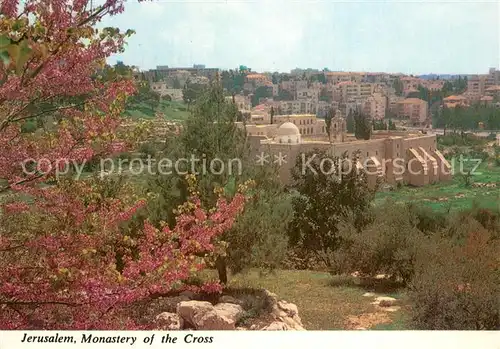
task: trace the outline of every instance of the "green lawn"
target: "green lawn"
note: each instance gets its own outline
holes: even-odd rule
[[[160,112],[164,114],[167,120],[178,121],[182,121],[187,119],[190,114],[185,103],[181,102],[161,100],[159,105],[157,109],[153,110],[149,105],[143,103],[138,105],[136,105],[134,109],[129,109],[124,113],[129,117],[135,119],[149,119],[154,118],[156,112]]]
[[[364,314],[375,314],[385,316],[395,320],[395,326],[404,327],[405,314],[398,312],[391,313],[382,311],[372,304],[373,297],[366,297],[362,295],[369,291],[374,291],[381,295],[389,296],[400,299],[404,298],[404,294],[394,291],[381,292],[385,290],[369,287],[362,287],[354,284],[353,278],[331,276],[330,274],[312,271],[288,270],[279,270],[262,276],[256,269],[248,272],[230,277],[228,286],[234,288],[263,288],[277,294],[280,298],[297,305],[302,322],[307,330],[342,330],[348,328],[347,321],[350,317],[358,317]]]
[[[500,188],[476,188],[472,186],[467,187],[459,175],[456,175],[452,181],[447,183],[442,182],[420,188],[406,187],[390,192],[381,192],[377,193],[375,203],[380,204],[389,197],[398,202],[408,202],[419,203],[429,207],[435,210],[461,210],[471,208],[474,203],[484,208],[488,208],[494,210],[500,209]],[[472,183],[497,183],[500,187],[500,167],[496,166],[492,164],[484,163],[475,171],[477,172],[472,178]]]

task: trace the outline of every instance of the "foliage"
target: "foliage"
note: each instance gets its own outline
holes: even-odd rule
[[[479,123],[483,123],[488,130],[496,130],[500,129],[500,109],[488,106],[477,104],[467,108],[458,106],[454,108],[441,108],[438,112],[433,114],[433,126],[436,128],[452,129],[453,131],[460,130],[466,131],[469,130],[479,130]]]
[[[293,211],[290,195],[265,191],[254,193],[245,207],[244,212],[237,218],[232,230],[227,235],[225,240],[228,244],[228,263],[233,273],[247,269],[257,267],[265,269],[274,269],[279,266],[285,257],[287,249],[287,242],[286,229],[293,216]]]
[[[394,90],[395,88],[395,92],[396,96],[402,96],[403,94],[403,84],[400,78],[398,77],[394,80],[393,85]]]
[[[362,114],[360,110],[356,110],[353,115],[354,121],[354,132],[356,139],[359,139],[368,140],[371,138],[372,130],[372,124],[369,119],[366,115]]]
[[[273,96],[272,92],[272,88],[265,86],[260,86],[256,88],[255,92],[252,97],[252,106],[254,106],[258,105],[261,98],[269,98]]]
[[[354,133],[355,131],[355,125],[354,114],[352,110],[350,110],[347,116],[346,121],[346,129],[348,133]]]
[[[142,81],[137,84],[137,89],[136,93],[127,100],[127,104],[126,109],[133,109],[137,108],[141,104],[146,104],[150,109],[154,113],[159,106],[161,97],[160,94],[151,89],[151,85],[146,81]]]
[[[328,136],[330,142],[331,140],[331,132],[332,120],[335,116],[335,110],[332,108],[330,108],[327,113],[325,117],[325,123],[326,129]]]
[[[325,152],[319,150],[307,153],[304,157],[310,163],[310,168],[303,168],[303,159],[298,157],[292,172],[294,187],[300,195],[293,198],[294,217],[288,229],[291,246],[298,246],[315,254],[321,259],[327,268],[333,268],[332,253],[341,246],[342,239],[338,224],[351,214],[355,217],[352,225],[357,229],[361,229],[370,221],[369,212],[370,204],[373,198],[373,192],[368,188],[366,174],[352,165],[357,154],[351,160],[345,155],[341,157],[332,157]]]
[[[412,303],[412,317],[413,327],[420,330],[500,330],[500,277],[498,253],[500,247],[497,240],[492,240],[490,234],[483,229],[468,231],[464,242],[458,243],[451,240],[436,240],[425,249],[420,252],[415,265],[415,276],[410,286],[410,299]]]
[[[200,159],[181,169],[195,174],[198,179],[197,186],[204,207],[212,207],[221,189],[230,197],[235,194],[240,185],[247,186],[250,179],[254,180],[255,193],[251,194],[252,199],[248,208],[238,219],[235,228],[220,236],[227,248],[219,250],[219,255],[215,263],[220,272],[220,281],[225,282],[228,268],[236,272],[250,265],[269,268],[278,264],[282,258],[280,253],[271,253],[273,247],[285,250],[286,238],[278,229],[287,222],[289,213],[284,202],[278,204],[278,200],[284,200],[285,196],[280,194],[276,169],[271,166],[256,167],[250,155],[250,151],[245,132],[235,124],[238,114],[236,106],[225,99],[221,84],[214,82],[198,100],[193,110],[193,115],[187,120],[181,133],[178,137],[170,139],[164,153],[168,158],[175,159]],[[163,220],[171,224],[173,203],[181,203],[186,200],[186,183],[176,170],[170,175],[158,175],[148,179],[148,191],[157,194],[148,209],[150,217],[155,217],[155,222]],[[265,209],[271,207],[278,211],[265,213]],[[258,225],[254,218],[257,214],[260,216]],[[281,215],[282,223],[277,220],[277,214]]]
[[[184,102],[188,105],[188,108],[202,95],[205,88],[205,86],[197,83],[192,83],[188,78],[188,80],[183,88],[183,98]]]
[[[413,276],[415,259],[419,248],[425,243],[426,237],[418,228],[418,219],[409,206],[396,206],[393,202],[388,201],[374,213],[375,220],[359,231],[352,222],[353,217],[341,223],[340,229],[343,242],[341,247],[335,254],[335,273],[350,273],[357,271],[364,275],[373,277],[378,274],[386,274],[405,283],[409,282]]]
[[[176,226],[172,229],[165,227],[159,230],[146,221],[141,232],[133,231],[129,234],[120,227],[120,222],[126,221],[145,204],[129,194],[131,189],[108,178],[101,180],[95,178],[91,183],[70,180],[60,182],[56,190],[44,194],[44,199],[59,199],[71,192],[71,202],[65,201],[62,207],[47,206],[47,200],[37,200],[30,207],[10,202],[3,207],[1,251],[1,259],[4,267],[1,272],[0,301],[6,307],[0,316],[4,328],[73,329],[97,329],[136,328],[132,318],[124,322],[119,312],[124,306],[154,294],[167,292],[182,285],[180,281],[188,279],[193,272],[201,270],[205,265],[203,260],[194,256],[209,253],[215,249],[215,238],[231,227],[236,215],[243,205],[244,198],[240,193],[230,202],[221,197],[215,210],[209,212],[202,209],[194,191],[187,202],[178,208]],[[217,285],[207,286],[206,290],[217,290]]]
[[[123,306],[182,285],[182,281],[204,266],[202,257],[216,248],[216,238],[230,228],[244,201],[242,194],[235,193],[231,202],[219,197],[210,212],[202,209],[199,198],[191,190],[187,203],[178,210],[175,227],[157,229],[147,222],[133,230],[128,229],[127,221],[145,205],[144,200],[134,194],[134,189],[110,177],[76,180],[67,175],[55,175],[68,163],[81,163],[119,153],[137,144],[139,132],[121,129],[122,115],[128,97],[136,91],[121,63],[112,71],[104,66],[104,59],[123,50],[125,40],[133,31],[122,33],[116,28],[96,29],[103,17],[123,12],[123,1],[109,0],[95,8],[87,1],[28,1],[20,5],[14,0],[6,0],[1,4],[0,29],[2,40],[9,37],[8,60],[3,50],[0,69],[0,147],[4,152],[0,160],[0,176],[6,183],[0,190],[3,195],[0,210],[0,322],[2,329],[137,329],[136,322],[120,312]],[[21,126],[28,120],[36,120],[49,127],[34,133],[21,133]],[[29,158],[38,170],[27,174],[19,163]],[[218,291],[219,285],[206,285],[208,291]]]

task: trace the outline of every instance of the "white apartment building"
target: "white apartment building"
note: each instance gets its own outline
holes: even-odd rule
[[[374,93],[372,96],[368,97],[364,103],[363,107],[363,111],[365,115],[369,116],[373,120],[381,120],[385,118],[386,112],[386,107],[387,101],[386,97],[379,93]]]

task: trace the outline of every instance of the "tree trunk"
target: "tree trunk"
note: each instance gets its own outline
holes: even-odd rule
[[[226,285],[228,281],[227,272],[227,264],[225,258],[226,257],[218,256],[216,260],[215,265],[218,272],[219,281],[224,285]]]

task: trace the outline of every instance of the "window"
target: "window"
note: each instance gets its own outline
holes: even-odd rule
[[[369,152],[368,153],[367,151],[366,156],[369,157]]]
[[[377,154],[375,155],[378,155],[378,151],[374,152]]]
[[[399,144],[397,144],[397,149],[399,149]]]

